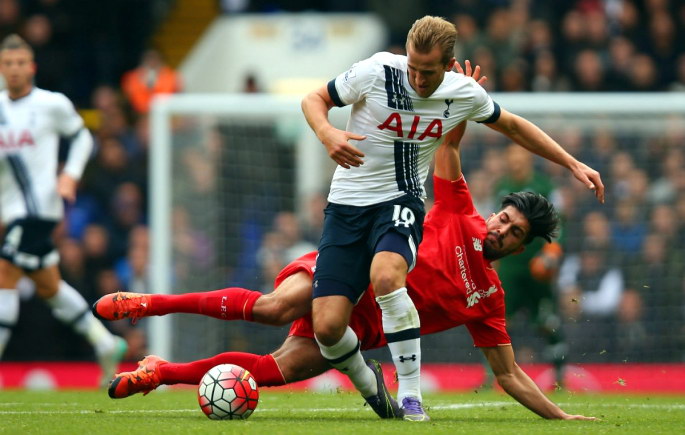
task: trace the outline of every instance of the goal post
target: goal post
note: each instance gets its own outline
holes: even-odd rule
[[[151,116],[150,177],[149,186],[151,238],[150,291],[157,293],[187,292],[223,288],[232,284],[255,283],[268,292],[268,281],[259,276],[268,268],[255,264],[269,235],[270,221],[279,211],[290,210],[300,215],[305,214],[307,197],[327,190],[334,165],[302,117],[299,97],[243,94],[220,95],[179,94],[155,98]],[[675,93],[637,94],[526,94],[493,94],[502,108],[531,120],[548,132],[564,146],[569,133],[580,134],[583,140],[570,151],[586,154],[594,145],[598,132],[609,132],[619,143],[613,152],[625,151],[634,156],[636,166],[659,164],[639,160],[650,151],[643,149],[649,143],[663,139],[685,138],[685,97]],[[150,351],[165,358],[184,360],[206,357],[227,350],[269,352],[285,335],[285,330],[188,316],[150,317],[147,327]],[[469,174],[472,168],[483,167],[489,148],[501,149],[507,141],[484,126],[469,123],[462,148],[464,173]],[[463,330],[440,340],[426,339],[423,347],[428,360],[433,355],[448,356],[473,346]],[[333,108],[330,113],[331,120],[338,128],[344,128],[350,108]],[[655,175],[659,169],[650,165],[647,172]],[[446,343],[454,344],[446,352]],[[603,172],[606,181],[610,174]]]

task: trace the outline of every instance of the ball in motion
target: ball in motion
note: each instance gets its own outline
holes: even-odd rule
[[[202,411],[211,419],[218,420],[247,419],[254,411],[258,403],[259,392],[257,384],[251,373],[240,366],[229,364],[221,364],[210,369],[203,377],[199,385],[198,400]]]

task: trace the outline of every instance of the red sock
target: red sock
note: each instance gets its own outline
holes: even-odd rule
[[[263,295],[259,292],[238,288],[227,288],[222,290],[174,295],[167,295],[153,294],[148,315],[163,315],[171,313],[187,313],[200,314],[224,320],[240,320],[253,321],[252,310],[257,299]]]
[[[251,373],[260,387],[280,386],[285,384],[286,382],[275,360],[272,355],[260,355],[238,352],[226,352],[210,358],[187,363],[168,363],[159,366],[159,371],[161,384],[171,385],[180,383],[197,385],[208,370],[217,365],[222,364],[233,364],[241,366]]]

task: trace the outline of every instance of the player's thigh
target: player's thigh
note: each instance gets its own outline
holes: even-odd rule
[[[325,212],[324,229],[319,247],[314,278],[313,299],[325,296],[341,295],[348,297],[354,305],[369,285],[369,271],[372,257],[372,253],[367,243],[375,212],[373,207],[357,207],[334,204],[329,204]]]
[[[288,383],[308,379],[319,375],[330,369],[330,366],[321,354],[318,346],[314,340],[309,338],[294,336],[288,337],[280,348],[272,354],[284,377]]]
[[[19,280],[23,275],[23,271],[21,269],[5,259],[0,258],[0,289],[15,289]]]
[[[40,298],[45,299],[52,297],[57,293],[61,278],[58,266],[54,265],[31,272],[27,272],[27,276],[33,280],[36,286],[36,292]]]
[[[312,279],[310,275],[304,271],[300,271],[286,278],[278,287],[275,291],[259,298],[256,302],[253,308],[253,318],[256,322],[277,325],[285,325],[305,315],[311,311],[312,289]]]

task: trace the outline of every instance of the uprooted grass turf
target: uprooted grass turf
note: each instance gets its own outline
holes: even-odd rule
[[[593,433],[628,434],[681,433],[685,427],[685,396],[578,395],[561,392],[551,395],[552,399],[570,413],[598,416],[601,422],[544,421],[502,393],[428,394],[424,399],[433,421],[426,423],[381,420],[367,407],[362,406],[363,400],[355,393],[315,393],[262,390],[259,407],[247,421],[211,421],[200,412],[194,390],[153,391],[149,396],[138,395],[122,400],[112,400],[103,392],[88,391],[46,392],[24,391],[0,391],[0,433],[24,434],[28,433],[99,434],[223,433],[286,434],[353,434],[406,433],[410,434],[465,433],[470,435],[510,433],[514,434],[540,434]]]

